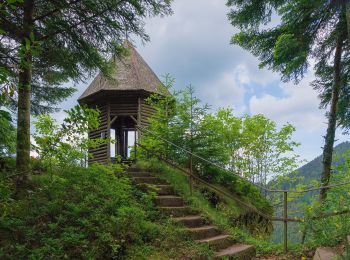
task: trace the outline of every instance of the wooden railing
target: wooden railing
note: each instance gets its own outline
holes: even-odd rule
[[[195,154],[184,148],[160,136],[144,127],[136,126],[137,129],[141,132],[151,134],[159,140],[161,140],[171,146],[183,151],[188,157],[189,165],[187,169],[180,165],[176,162],[167,158],[163,155],[149,149],[138,142],[134,143],[139,147],[152,156],[156,157],[160,160],[177,169],[188,177],[189,181],[190,195],[192,195],[193,185],[193,180],[194,180],[211,190],[223,196],[234,200],[242,206],[271,221],[283,222],[283,249],[286,254],[288,251],[288,222],[297,222],[301,223],[306,221],[305,217],[292,218],[288,217],[288,194],[295,193],[306,193],[326,189],[330,190],[334,188],[349,185],[350,181],[318,187],[310,187],[304,190],[270,189],[249,180],[207,159]],[[229,172],[245,182],[249,183],[265,193],[263,195],[275,193],[283,194],[283,217],[272,216],[263,212],[251,205],[239,199],[228,192],[219,189],[214,185],[202,179],[198,176],[193,174],[193,157],[203,162],[207,163],[220,169]],[[339,215],[348,214],[350,213],[350,209],[345,209],[337,212],[323,213],[317,216],[309,218],[309,220],[315,220]]]

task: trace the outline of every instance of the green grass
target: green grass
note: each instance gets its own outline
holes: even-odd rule
[[[217,200],[214,206],[210,201],[212,194],[208,195],[208,191],[204,192],[202,191],[206,188],[197,184],[195,189],[193,189],[193,193],[191,197],[188,177],[184,175],[179,171],[155,159],[146,161],[138,161],[136,166],[143,168],[149,169],[158,174],[157,176],[168,181],[175,189],[188,203],[194,210],[199,212],[212,223],[228,233],[238,242],[248,243],[256,246],[259,255],[277,251],[281,251],[282,247],[272,245],[268,242],[266,242],[267,238],[266,232],[260,232],[259,227],[262,231],[267,227],[261,227],[256,223],[251,223],[252,225],[256,225],[254,235],[251,235],[252,227],[245,227],[242,225],[237,225],[236,221],[240,216],[245,215],[248,211],[242,207],[233,199],[223,198],[216,198]],[[249,198],[240,197],[239,199],[249,202]],[[217,185],[218,188],[223,188]]]
[[[55,170],[50,174],[43,172],[39,175],[34,175],[32,181],[21,193],[20,197],[15,196],[12,178],[4,178],[7,173],[0,173],[0,259],[6,259],[123,259],[180,259],[186,257],[210,256],[211,251],[204,246],[200,246],[193,241],[183,229],[157,212],[153,204],[154,193],[144,193],[133,186],[120,167],[108,167],[96,165],[87,169],[76,167]]]
[[[271,223],[267,221],[267,226],[262,223],[256,223],[253,218],[248,227],[236,223],[240,216],[244,216],[249,212],[233,199],[226,198],[220,198],[215,206],[208,201],[212,198],[203,192],[206,188],[197,184],[191,197],[190,194],[189,181],[187,176],[175,169],[156,159],[152,159],[147,161],[138,161],[136,166],[151,170],[159,175],[156,176],[168,181],[175,189],[186,200],[190,207],[199,212],[212,223],[228,233],[238,242],[250,244],[256,247],[258,256],[268,255],[270,254],[277,255],[282,259],[288,259],[291,257],[301,257],[310,251],[310,247],[306,246],[289,244],[289,248],[290,254],[284,255],[282,244],[274,244],[270,242]],[[240,196],[231,194],[246,203],[253,205],[249,196]],[[218,188],[225,189],[218,185],[215,186]],[[260,210],[264,210],[263,206]]]

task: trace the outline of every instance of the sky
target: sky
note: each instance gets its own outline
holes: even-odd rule
[[[169,16],[152,18],[145,21],[145,29],[150,37],[150,42],[143,43],[135,37],[131,38],[137,50],[159,77],[169,74],[176,79],[175,89],[182,89],[190,84],[195,87],[197,97],[211,106],[213,110],[222,107],[234,109],[236,115],[253,114],[262,114],[277,122],[279,127],[288,122],[297,127],[293,139],[302,144],[295,151],[304,159],[309,161],[322,153],[323,137],[326,132],[327,123],[324,110],[319,109],[319,101],[316,93],[309,84],[315,79],[311,70],[304,79],[295,86],[292,82],[286,83],[281,82],[279,74],[258,67],[259,62],[257,58],[240,47],[230,44],[230,39],[238,30],[231,25],[227,18],[228,8],[223,0],[175,0],[173,4],[173,15]],[[93,79],[83,83],[77,85],[78,91],[74,96],[62,103],[61,107],[68,108],[77,104],[76,100]],[[337,130],[336,144],[350,139]],[[59,112],[54,116],[61,120],[64,116],[64,112]]]

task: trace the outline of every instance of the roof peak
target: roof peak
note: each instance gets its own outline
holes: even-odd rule
[[[98,74],[88,87],[79,98],[78,101],[94,95],[98,92],[106,90],[111,91],[120,91],[141,90],[152,93],[157,93],[159,87],[163,85],[157,76],[137,51],[134,45],[128,40],[124,40],[123,46],[130,51],[127,56],[121,58],[116,56],[112,56],[115,64],[110,78],[106,78],[100,71]]]

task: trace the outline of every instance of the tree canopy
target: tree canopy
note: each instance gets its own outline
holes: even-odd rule
[[[148,36],[144,31],[142,19],[154,15],[162,15],[171,13],[169,0],[154,1],[131,1],[121,0],[117,1],[87,0],[57,1],[30,1],[16,0],[14,1],[6,1],[0,5],[0,29],[1,34],[0,51],[0,63],[3,72],[7,72],[6,83],[16,86],[18,82],[18,72],[21,56],[30,47],[33,58],[32,63],[33,69],[32,84],[32,112],[36,114],[52,110],[52,106],[57,104],[74,92],[74,88],[68,87],[62,87],[62,83],[71,80],[79,81],[87,78],[98,69],[106,73],[110,68],[109,60],[112,54],[121,55],[122,51],[121,44],[125,38],[126,34],[139,36],[143,40],[149,40]],[[23,25],[23,17],[26,8],[32,8],[31,25],[32,29],[27,38]],[[15,101],[12,105],[16,105]]]
[[[98,69],[108,76],[111,67],[110,56],[126,54],[121,44],[127,35],[134,35],[146,41],[150,38],[145,34],[143,19],[150,16],[159,15],[166,15],[171,13],[170,0],[69,0],[59,1],[7,0],[0,3],[0,31],[1,35],[0,50],[0,87],[2,93],[16,93],[9,98],[7,103],[10,108],[17,108],[17,170],[22,173],[21,182],[28,178],[29,168],[30,140],[30,112],[37,113],[52,111],[53,107],[74,92],[74,87],[62,87],[63,82],[83,80]]]
[[[259,58],[261,67],[266,67],[274,71],[280,72],[283,80],[288,81],[293,79],[296,84],[304,76],[310,67],[314,70],[316,78],[312,85],[319,93],[321,107],[329,107],[328,118],[328,127],[325,139],[325,145],[323,150],[324,166],[322,180],[323,185],[327,185],[330,178],[335,131],[337,124],[345,129],[349,129],[349,113],[350,109],[348,72],[349,68],[349,46],[347,34],[346,7],[345,1],[339,3],[335,1],[321,0],[310,1],[306,0],[268,0],[256,1],[228,0],[227,4],[230,8],[229,19],[233,26],[239,27],[240,31],[232,37],[232,43],[237,44],[246,49]],[[326,190],[322,189],[320,197],[321,201],[325,198]],[[273,18],[277,24],[270,24]]]
[[[260,114],[256,115],[235,116],[232,109],[220,109],[215,112],[211,112],[208,105],[203,104],[195,95],[194,88],[190,86],[184,90],[165,96],[154,94],[148,100],[156,111],[150,120],[150,125],[142,136],[141,143],[150,150],[162,155],[186,167],[189,165],[189,155],[183,149],[194,153],[193,159],[194,171],[199,175],[207,180],[221,182],[226,185],[230,183],[236,174],[257,183],[265,185],[274,174],[288,174],[297,167],[298,157],[294,154],[294,150],[299,144],[291,139],[295,129],[291,124],[285,124],[279,129],[273,121]],[[213,167],[213,163],[228,169],[231,173],[221,171],[218,167]],[[170,89],[174,81],[168,78],[164,84]],[[208,163],[204,160],[210,160],[212,163]],[[206,159],[201,160],[198,156]],[[165,142],[169,141],[175,145]]]

